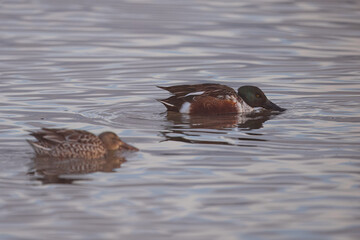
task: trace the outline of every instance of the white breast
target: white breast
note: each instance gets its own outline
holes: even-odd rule
[[[236,106],[237,108],[239,113],[249,113],[254,111],[254,108],[250,106],[246,103],[244,102],[246,101],[238,102],[238,100]]]
[[[190,111],[190,105],[192,105],[188,102],[184,102],[180,109],[180,113],[187,113],[187,115]]]

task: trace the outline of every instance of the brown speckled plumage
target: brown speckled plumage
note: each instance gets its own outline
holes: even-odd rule
[[[37,156],[42,156],[58,158],[71,158],[94,159],[104,157],[107,152],[111,150],[125,149],[132,150],[137,150],[136,148],[121,141],[119,137],[115,133],[109,132],[105,132],[99,135],[99,137],[89,132],[81,130],[61,129],[55,129],[43,128],[43,130],[31,132],[31,135],[35,137],[38,141],[32,141],[28,140],[29,143],[33,148]]]

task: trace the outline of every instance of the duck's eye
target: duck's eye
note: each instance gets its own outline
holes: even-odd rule
[[[260,95],[258,94],[256,94],[256,98],[260,98]]]

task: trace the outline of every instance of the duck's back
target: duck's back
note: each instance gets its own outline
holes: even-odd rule
[[[159,86],[159,88],[163,89],[169,92],[178,97],[185,97],[185,96],[197,93],[197,95],[205,94],[208,95],[216,95],[219,93],[223,94],[225,93],[232,94],[236,94],[236,92],[231,88],[225,85],[217,84],[212,84],[208,83],[206,84],[185,85],[178,85],[167,87],[163,87]]]
[[[165,105],[168,111],[174,111],[183,113],[198,114],[217,114],[236,113],[240,111],[241,105],[243,101],[237,94],[235,90],[225,85],[217,84],[198,84],[194,85],[181,85],[166,87],[159,87],[168,91],[174,95],[166,99],[158,100]]]
[[[59,129],[50,129],[44,128],[40,131],[31,133],[38,141],[36,142],[32,141],[28,141],[35,151],[38,156],[44,156],[58,158],[83,158],[92,159],[101,157],[105,155],[106,151],[102,142],[97,136],[93,134],[86,131],[79,130]]]

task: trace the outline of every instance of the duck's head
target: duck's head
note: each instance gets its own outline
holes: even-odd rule
[[[138,149],[137,148],[126,143],[121,140],[115,133],[111,132],[104,132],[99,135],[100,140],[103,142],[103,143],[105,147],[108,151],[123,150],[138,151]]]
[[[261,91],[258,87],[252,86],[243,86],[238,89],[238,95],[250,106],[254,108],[255,107],[261,107],[269,110],[281,112],[287,110],[285,109],[280,107],[275,104],[268,99],[265,95],[262,90]]]

